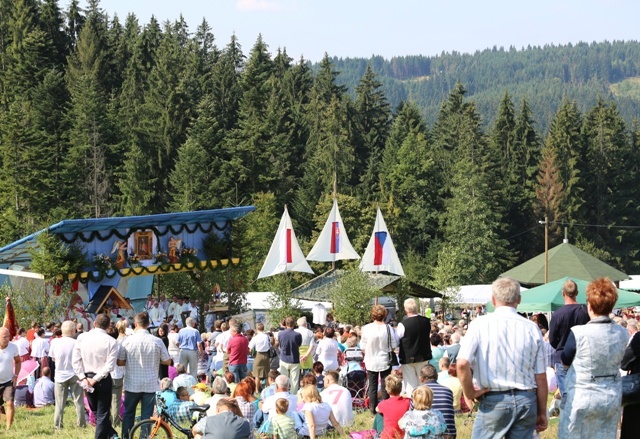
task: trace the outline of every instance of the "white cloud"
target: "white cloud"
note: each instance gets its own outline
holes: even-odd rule
[[[237,0],[236,5],[237,9],[242,12],[257,11],[278,11],[283,9],[281,4],[275,0]]]

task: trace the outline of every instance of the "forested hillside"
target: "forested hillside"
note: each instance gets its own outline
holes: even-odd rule
[[[558,107],[558,102],[565,98],[575,101],[580,111],[585,112],[594,105],[599,97],[615,101],[621,115],[628,124],[640,113],[640,84],[632,79],[640,79],[640,43],[615,41],[596,43],[579,43],[575,45],[516,48],[493,48],[471,54],[447,53],[432,57],[418,56],[405,56],[386,60],[380,57],[344,59],[330,58],[340,74],[336,81],[353,91],[369,64],[384,85],[385,93],[393,107],[405,100],[415,101],[430,125],[435,122],[441,103],[456,82],[464,84],[470,96],[475,102],[487,127],[495,121],[497,105],[504,93],[508,92],[516,102],[527,98],[540,130],[546,130]]]
[[[552,223],[552,245],[559,243],[565,223],[573,243],[629,272],[637,271],[640,234],[638,214],[640,125],[629,122],[633,104],[611,102],[606,83],[638,75],[639,49],[635,42],[510,51],[492,50],[477,54],[391,60],[339,61],[327,57],[317,66],[290,58],[284,50],[271,55],[267,42],[259,38],[251,48],[240,47],[236,38],[219,42],[205,20],[194,30],[180,17],[169,23],[108,17],[94,0],[87,11],[80,11],[76,0],[63,12],[57,0],[0,0],[0,239],[3,245],[64,218],[147,214],[253,204],[259,208],[235,229],[236,250],[246,266],[245,286],[255,279],[275,232],[284,204],[288,205],[304,250],[308,251],[330,211],[333,180],[337,176],[341,214],[355,248],[362,253],[371,232],[376,205],[380,205],[409,278],[435,286],[489,282],[502,271],[543,250],[542,227],[537,223],[547,215]],[[619,88],[632,97],[633,83]],[[508,81],[521,77],[513,91]],[[570,85],[585,93],[569,94]]]

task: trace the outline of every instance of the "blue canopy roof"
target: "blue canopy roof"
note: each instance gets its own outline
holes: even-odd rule
[[[239,219],[256,209],[252,206],[239,207],[200,211],[124,217],[96,218],[65,220],[12,243],[0,249],[0,264],[22,264],[30,262],[31,258],[28,250],[36,245],[35,238],[38,234],[47,231],[55,235],[83,234],[95,232],[108,232],[113,230],[132,229],[143,229],[153,227],[161,227],[187,225],[222,223]]]

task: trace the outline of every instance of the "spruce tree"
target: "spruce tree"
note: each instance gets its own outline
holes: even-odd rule
[[[369,64],[364,75],[356,88],[356,96],[354,104],[354,117],[353,140],[356,156],[355,168],[359,171],[354,174],[354,184],[359,184],[361,196],[366,200],[375,200],[379,193],[378,180],[385,143],[388,135],[391,118],[390,106],[383,91],[382,84],[373,72]]]

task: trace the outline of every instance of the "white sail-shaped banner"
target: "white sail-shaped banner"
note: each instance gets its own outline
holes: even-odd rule
[[[378,207],[373,232],[359,267],[361,271],[374,272],[383,271],[402,276],[404,276],[404,272],[381,212]]]
[[[258,279],[290,271],[304,272],[313,274],[312,270],[304,256],[296,238],[286,206],[278,228],[277,232],[266,259],[259,274]]]
[[[307,256],[307,260],[327,262],[333,262],[337,260],[360,259],[359,255],[353,248],[349,240],[340,215],[336,198],[334,199],[332,209],[321,233],[311,251]]]

